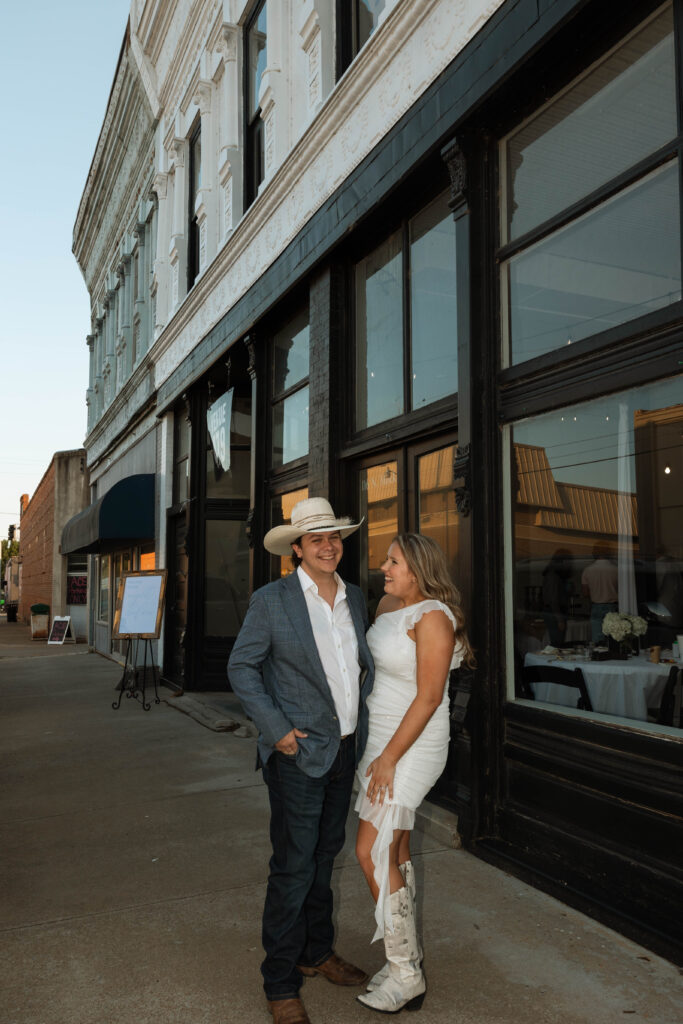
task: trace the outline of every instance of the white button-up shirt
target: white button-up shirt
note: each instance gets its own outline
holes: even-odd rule
[[[358,716],[360,667],[358,657],[358,642],[346,594],[345,584],[335,572],[337,589],[333,609],[319,593],[317,585],[300,565],[296,571],[305,597],[315,641],[336,710],[342,737],[355,730]]]

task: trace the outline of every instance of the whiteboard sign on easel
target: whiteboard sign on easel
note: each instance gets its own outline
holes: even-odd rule
[[[167,570],[154,570],[124,573],[119,582],[114,620],[113,637],[118,639],[136,637],[144,639],[158,639],[160,633],[165,595]]]

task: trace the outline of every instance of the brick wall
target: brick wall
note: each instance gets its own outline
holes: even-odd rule
[[[39,484],[21,519],[21,534],[20,551],[22,563],[22,583],[19,616],[20,620],[26,623],[30,622],[30,609],[32,604],[41,603],[51,605],[52,591],[54,528],[54,503],[55,475],[54,462],[52,462]]]

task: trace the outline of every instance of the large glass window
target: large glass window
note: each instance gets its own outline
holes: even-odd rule
[[[675,660],[677,637],[683,634],[683,377],[679,377],[564,408],[517,423],[511,430],[511,527],[509,541],[512,587],[508,612],[512,626],[509,664],[514,666],[516,696],[555,706],[644,723],[667,724],[664,696]],[[555,678],[558,668],[570,674]]]
[[[588,337],[681,300],[679,166],[673,149],[677,134],[675,56],[672,7],[669,3],[578,79],[502,141],[501,259],[505,363],[515,364]]]
[[[439,545],[446,555],[453,577],[457,579],[457,564],[459,540],[459,520],[455,502],[454,471],[455,445],[450,445],[418,457],[418,532],[430,537]]]
[[[356,397],[355,426],[360,430],[426,406],[457,391],[456,226],[445,193],[418,213],[355,266],[356,330]]]
[[[340,71],[345,70],[348,65],[355,57],[377,28],[387,5],[387,0],[337,0],[337,14],[338,20],[337,37],[340,48]]]
[[[206,521],[204,632],[206,637],[236,636],[241,626],[248,605],[249,583],[249,546],[246,540],[246,521],[224,519]]]
[[[302,311],[274,335],[272,343],[272,467],[276,468],[306,456],[309,450],[309,327],[307,311]]]
[[[206,498],[248,499],[250,494],[251,448],[251,393],[249,380],[240,378],[238,386],[232,387],[213,399],[207,410],[206,491]]]
[[[246,70],[245,109],[246,159],[245,179],[246,189],[246,206],[250,205],[257,196],[259,187],[265,175],[264,137],[259,96],[262,78],[267,66],[267,38],[268,2],[263,2],[252,17],[246,32]]]
[[[371,619],[384,592],[384,578],[380,568],[385,560],[390,543],[399,531],[398,462],[392,460],[360,470],[360,515],[365,520],[360,532],[360,585],[367,597],[369,614]]]
[[[107,555],[103,555],[98,558],[99,567],[98,578],[98,587],[97,618],[99,622],[108,623],[109,618],[110,596],[110,557]]]

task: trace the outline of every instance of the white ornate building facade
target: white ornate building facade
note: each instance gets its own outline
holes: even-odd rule
[[[326,494],[340,513],[366,517],[362,531],[345,548],[344,574],[361,585],[372,608],[382,589],[379,563],[398,530],[429,532],[445,549],[462,592],[480,662],[476,673],[453,680],[453,753],[434,797],[459,811],[461,833],[472,849],[515,869],[672,956],[683,948],[673,894],[683,883],[672,853],[683,836],[680,790],[681,730],[669,713],[676,680],[665,671],[621,672],[612,688],[584,661],[585,689],[551,690],[531,674],[545,645],[585,648],[600,632],[602,603],[590,596],[584,573],[595,558],[613,563],[617,609],[646,617],[648,644],[668,645],[683,628],[683,423],[680,157],[682,1],[623,0],[617,20],[605,0],[133,0],[105,118],[78,212],[73,246],[92,301],[87,454],[93,504],[65,531],[62,550],[92,554],[90,636],[97,651],[121,657],[112,629],[116,583],[125,570],[167,568],[167,606],[158,656],[167,684],[188,689],[223,688],[227,658],[252,590],[288,568],[263,554],[261,538],[305,494]]]

